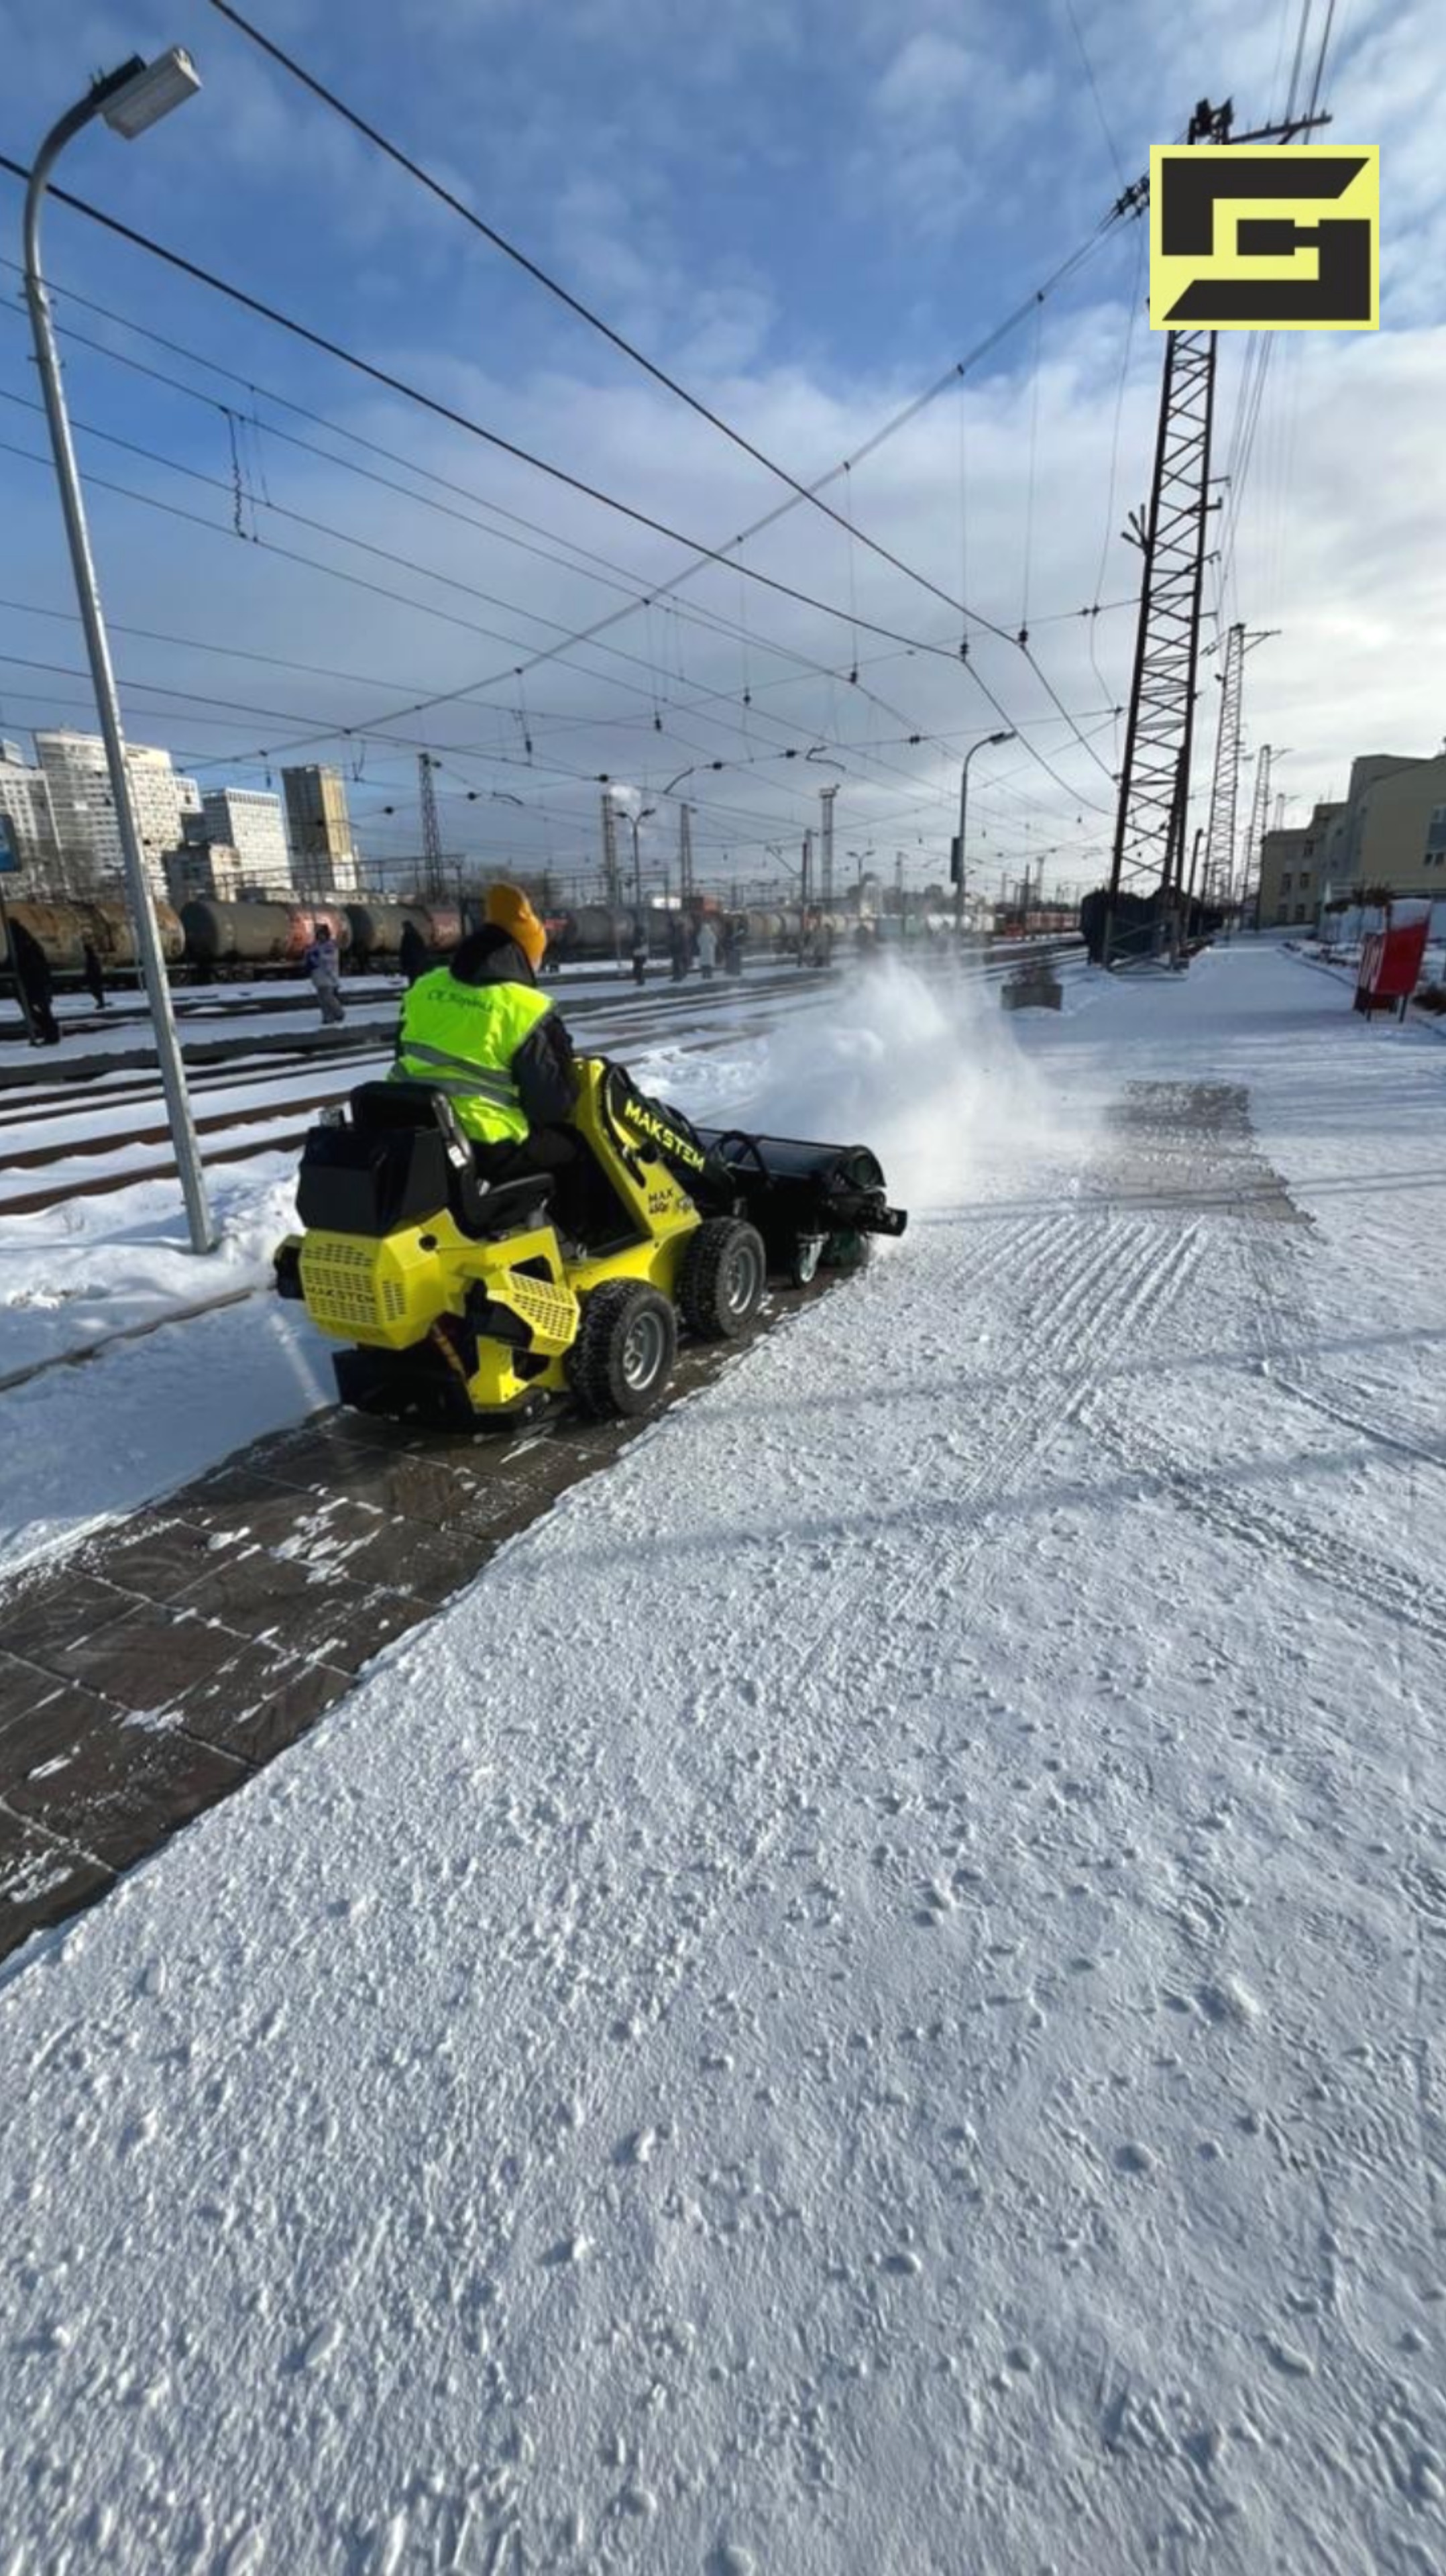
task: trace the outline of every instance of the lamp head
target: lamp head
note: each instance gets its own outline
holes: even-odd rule
[[[196,93],[202,84],[189,53],[176,45],[147,64],[139,57],[112,78],[118,83],[105,99],[101,110],[106,122],[125,139],[133,140]]]

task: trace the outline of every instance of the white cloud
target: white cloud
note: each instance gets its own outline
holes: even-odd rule
[[[893,58],[877,87],[877,104],[886,116],[927,122],[942,117],[958,102],[988,83],[988,71],[963,45],[930,29],[923,29],[910,36]]]

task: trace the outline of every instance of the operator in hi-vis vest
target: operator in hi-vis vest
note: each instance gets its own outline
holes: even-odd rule
[[[542,1172],[554,1178],[557,1219],[563,1230],[582,1239],[596,1220],[601,1180],[583,1141],[568,1124],[575,1098],[574,1047],[561,1017],[535,984],[548,939],[524,892],[502,883],[487,892],[486,926],[465,936],[446,965],[420,976],[405,994],[392,1079],[414,1081],[445,1094],[471,1144],[479,1173],[490,1182]]]

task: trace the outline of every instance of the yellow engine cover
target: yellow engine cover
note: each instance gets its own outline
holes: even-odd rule
[[[465,1286],[449,1259],[460,1243],[450,1218],[439,1217],[423,1227],[405,1229],[379,1239],[318,1231],[308,1232],[302,1240],[299,1261],[301,1287],[307,1310],[320,1329],[341,1340],[383,1349],[404,1350],[423,1338],[443,1313],[460,1314]]]

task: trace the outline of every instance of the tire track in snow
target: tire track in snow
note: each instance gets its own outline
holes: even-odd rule
[[[1247,1117],[1232,1095],[1217,1087],[1225,1131],[1219,1139],[1207,1123],[1191,1122],[1185,1086],[1159,1086],[1160,1136],[1150,1134],[1154,1092],[1128,1131],[1137,1139],[1143,1132],[1165,1160],[1184,1162],[1193,1149],[1201,1194],[1212,1197],[1220,1170],[1249,1165],[1263,1185],[1194,1221],[1209,1226],[1220,1292],[1230,1295],[1229,1268],[1236,1267],[1235,1300],[1243,1309],[1244,1338],[1266,1386],[1381,1448],[1436,1467],[1446,1459],[1404,1431],[1385,1427],[1280,1372],[1279,1357],[1291,1348],[1281,1318],[1310,1313],[1311,1237],[1281,1226],[1283,1188],[1255,1146]],[[1116,1390],[1102,1388],[1085,1393],[1077,1418],[1121,1470],[1151,1477],[1187,1515],[1277,1563],[1401,1621],[1436,1645],[1446,1644],[1446,1599],[1435,1585],[1341,1530],[1250,1488],[1231,1462],[1187,1461],[1180,1452],[1185,1425],[1173,1419],[1167,1435],[1150,1421],[1137,1395],[1127,1403]],[[1223,1306],[1216,1295],[1217,1330]]]
[[[704,1952],[718,1948],[724,1922],[748,1903],[786,1834],[807,1833],[813,1813],[849,1784],[859,1757],[855,1732],[838,1714],[858,1706],[865,1675],[882,1678],[870,1612],[862,1605],[858,1552],[881,1543],[846,1531],[819,1565],[808,1617],[796,1631],[775,1706],[791,1710],[787,1727],[754,1745],[767,1759],[730,1764],[705,1802],[708,1827],[694,1856],[702,1884],[681,1925],[671,1889],[657,1882],[641,1898],[626,2046],[666,2019]],[[1051,1298],[1041,1320],[1052,1364],[1080,1370],[1133,1336],[1188,1275],[1199,1248],[1190,1230],[1161,1251],[1156,1230],[1132,1221],[1080,1219],[1073,1210],[1032,1227],[1022,1280],[1030,1298]],[[962,1521],[936,1556],[940,1587],[966,1581],[989,1527],[975,1509],[984,1495],[1014,1490],[1057,1430],[1058,1400],[1046,1369],[991,1407],[951,1479]],[[594,2048],[587,2053],[562,2124],[555,2118],[556,2068],[520,2086],[508,2107],[508,2159],[525,2147],[525,2181],[497,2174],[510,2199],[502,2235],[515,2252],[528,2236],[532,2205],[546,2200],[577,2135],[606,2129],[608,2104],[620,2090],[617,2068]],[[500,1984],[529,1981],[541,1965],[553,1984],[552,2011],[579,2025],[606,2005],[625,2016],[629,1998],[614,1974],[605,1988],[593,1988],[586,1970],[616,1898],[608,1888],[596,1908],[580,1901],[551,1935],[537,1918],[492,1963]],[[526,2479],[513,2479],[488,2528],[499,2548],[514,2544],[524,2565],[523,2529],[542,2535],[526,2504]],[[692,1723],[725,1710],[728,1735],[747,1734],[747,1684],[724,1683],[698,1694]],[[589,1806],[598,1781],[598,1742],[587,1748],[570,1745],[569,1792],[574,1808]],[[765,1598],[753,1623],[730,1636],[730,1661],[743,1674],[763,1648],[773,1613]],[[776,1970],[777,1960],[761,1954],[728,1995],[725,2019],[744,2024],[759,1983]],[[617,2532],[593,2531],[586,2563],[603,2570],[624,2561],[632,2545],[624,2524]],[[528,2335],[501,2292],[490,2314],[496,2345],[526,2350]],[[907,1532],[884,1543],[906,1573],[914,1552]],[[729,1824],[726,1857],[706,1838],[720,1809]],[[603,1820],[603,1843],[626,1821],[621,1811]],[[799,2434],[801,2418],[776,2430],[780,2442]],[[504,2418],[512,2398],[500,2391],[496,2406]],[[619,2473],[635,2474],[636,2461],[619,2461]]]

